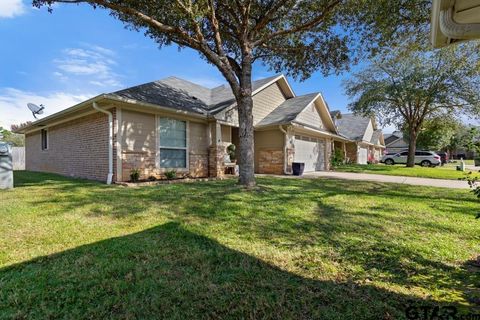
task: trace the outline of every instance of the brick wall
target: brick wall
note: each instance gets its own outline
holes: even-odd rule
[[[26,135],[26,170],[57,173],[64,175],[102,181],[106,181],[108,172],[108,115],[101,113],[96,113],[70,121],[48,128],[48,150],[41,150],[41,133],[38,131]]]
[[[258,173],[265,174],[276,174],[280,175],[283,174],[284,157],[282,149],[270,149],[259,149],[259,158]]]

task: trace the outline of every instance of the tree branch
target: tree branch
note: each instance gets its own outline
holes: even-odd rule
[[[253,47],[258,46],[274,38],[279,36],[297,33],[306,31],[316,26],[322,22],[327,16],[341,1],[339,0],[335,0],[327,6],[323,12],[318,16],[307,22],[301,25],[288,29],[284,29],[271,33],[260,39],[254,42],[253,43]]]

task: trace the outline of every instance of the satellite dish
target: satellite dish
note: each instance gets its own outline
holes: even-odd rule
[[[36,115],[40,115],[43,114],[43,111],[45,108],[41,103],[39,107],[38,105],[31,103],[26,104],[32,113],[35,119],[37,119]]]

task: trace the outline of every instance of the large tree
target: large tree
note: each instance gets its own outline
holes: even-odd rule
[[[426,119],[445,115],[459,117],[467,115],[478,116],[480,109],[480,59],[479,43],[470,43],[450,47],[434,51],[410,50],[398,50],[394,47],[375,57],[368,66],[345,82],[347,94],[354,99],[349,107],[355,112],[366,114],[375,114],[383,124],[392,124],[398,127],[406,126],[408,130],[409,152],[407,166],[413,167],[417,139]]]
[[[51,5],[55,3],[84,3],[109,10],[111,15],[120,20],[133,30],[143,31],[161,46],[174,43],[181,47],[188,47],[197,51],[205,59],[219,70],[230,86],[237,102],[239,117],[239,146],[240,183],[247,186],[254,186],[254,141],[253,136],[252,65],[259,60],[276,72],[284,72],[297,78],[304,79],[309,77],[311,73],[320,70],[325,74],[346,70],[357,57],[360,49],[370,51],[395,38],[398,33],[412,32],[418,25],[425,25],[428,20],[430,1],[426,0],[213,0],[33,0],[34,6]]]
[[[462,129],[462,124],[460,120],[453,116],[448,114],[445,114],[426,119],[418,135],[416,145],[417,147],[425,150],[444,151],[448,151],[456,134]],[[405,141],[409,141],[410,130],[408,126],[404,126],[403,131]]]

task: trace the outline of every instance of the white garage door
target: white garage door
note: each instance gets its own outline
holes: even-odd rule
[[[295,138],[295,145],[294,162],[301,162],[305,163],[305,172],[312,171],[319,171],[325,169],[325,140],[316,138],[296,135]]]
[[[367,164],[368,156],[368,149],[366,148],[359,147],[358,159],[357,163],[360,164]]]

